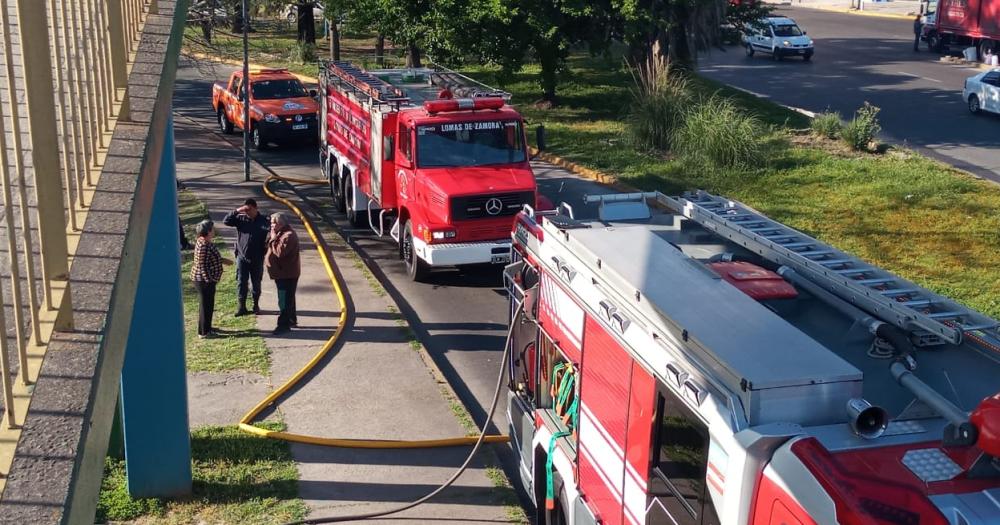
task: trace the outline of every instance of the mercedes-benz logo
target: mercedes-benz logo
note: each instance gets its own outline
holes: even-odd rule
[[[295,115],[294,119],[295,119],[296,122],[301,122],[303,118],[302,115]]]
[[[485,207],[486,210],[489,215],[498,215],[502,211],[503,207],[502,201],[498,198],[491,198],[486,202]]]

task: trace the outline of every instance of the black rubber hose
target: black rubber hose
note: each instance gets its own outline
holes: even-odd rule
[[[915,348],[912,342],[905,332],[894,325],[884,323],[877,326],[875,331],[875,335],[889,343],[895,351],[895,355],[907,355],[914,352]]]
[[[466,470],[484,441],[488,429],[494,413],[498,405],[506,371],[506,363],[510,356],[511,340],[515,323],[512,321],[507,334],[504,350],[501,360],[496,387],[491,405],[484,422],[478,439],[464,462],[448,480],[431,492],[416,500],[388,510],[361,514],[312,518],[292,522],[288,522],[282,525],[308,525],[341,522],[358,521],[399,513],[422,504],[437,495],[455,482]],[[516,319],[523,307],[523,303],[520,303],[511,318]]]

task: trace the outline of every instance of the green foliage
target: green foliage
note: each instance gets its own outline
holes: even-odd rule
[[[667,67],[660,61],[647,60],[646,64],[629,69],[633,76],[632,102],[629,111],[628,125],[632,141],[642,147],[663,150],[669,149],[673,132],[682,123],[685,109],[690,103],[692,99],[685,77],[679,75],[671,76]]]
[[[827,111],[816,115],[813,119],[811,125],[811,129],[816,135],[832,139],[836,138],[840,135],[843,125],[841,118],[839,113]]]
[[[297,42],[296,51],[296,59],[303,64],[312,64],[317,62],[317,52],[315,43],[310,43],[303,41]]]
[[[697,103],[684,112],[683,122],[673,136],[673,150],[680,157],[694,165],[712,168],[737,169],[748,169],[757,167],[763,163],[765,142],[762,138],[765,130],[759,119],[742,111],[731,99],[716,95]]]
[[[868,151],[881,129],[877,116],[880,110],[879,108],[865,101],[863,106],[858,109],[854,117],[841,131],[841,135],[844,141],[853,149],[859,151]]]

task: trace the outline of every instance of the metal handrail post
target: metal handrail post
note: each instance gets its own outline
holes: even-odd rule
[[[51,19],[50,21],[52,32],[50,45],[52,49],[57,67],[54,68],[56,79],[56,93],[58,101],[58,110],[60,127],[62,162],[66,185],[65,192],[69,212],[70,226],[73,231],[79,231],[76,214],[76,206],[74,200],[73,185],[71,184],[72,176],[70,161],[70,136],[67,115],[65,88],[62,69],[63,59],[63,52],[61,48],[57,20],[57,5],[56,0],[50,0]],[[4,180],[4,192],[5,206],[8,206],[10,192]]]
[[[86,155],[86,140],[84,136],[82,112],[75,101],[79,101],[77,85],[78,76],[75,57],[70,56],[71,48],[70,44],[71,40],[69,25],[69,20],[66,13],[66,9],[59,9],[59,35],[66,53],[66,71],[70,95],[69,99],[75,103],[69,104],[70,120],[70,131],[72,139],[72,144],[75,154],[73,158],[73,175],[75,183],[73,185],[77,191],[77,199],[81,208],[86,208],[86,204],[83,190],[84,170],[89,169],[89,160]]]

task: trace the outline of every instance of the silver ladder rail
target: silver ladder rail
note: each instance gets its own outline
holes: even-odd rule
[[[919,344],[961,343],[966,332],[980,332],[997,339],[1000,322],[832,247],[762,215],[740,203],[699,190],[687,193],[677,199],[660,195],[657,200],[693,221],[776,263],[787,266],[845,300],[898,327],[916,332]]]

